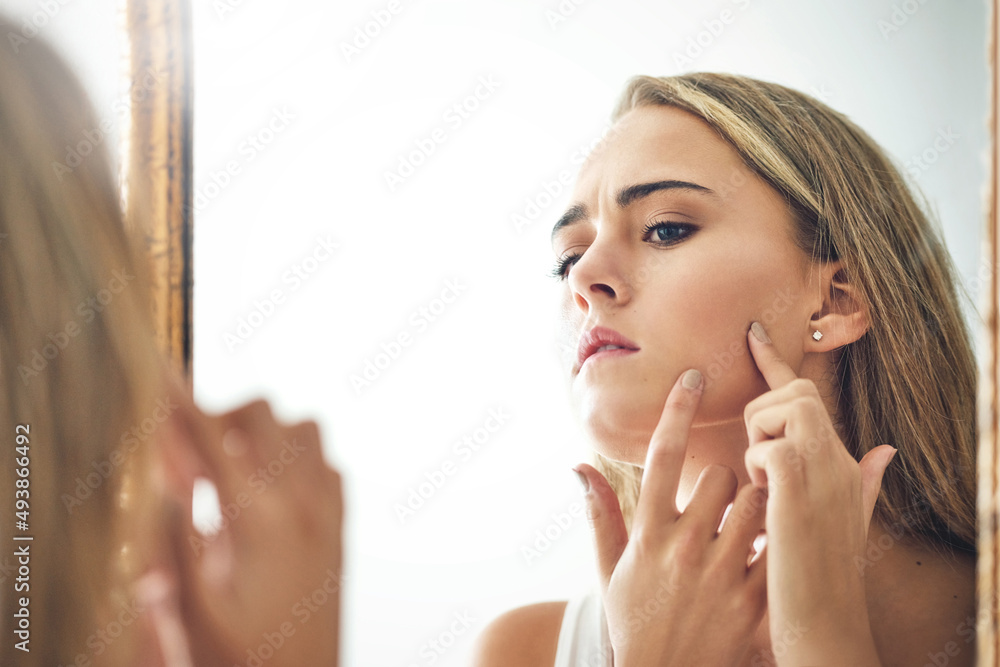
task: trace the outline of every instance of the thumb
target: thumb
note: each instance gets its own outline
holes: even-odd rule
[[[618,499],[610,485],[603,475],[588,464],[580,464],[573,469],[579,475],[584,488],[587,513],[594,539],[602,593],[606,594],[611,576],[628,542],[628,535]]]
[[[896,454],[897,450],[889,445],[880,445],[867,453],[860,462],[862,478],[862,502],[864,510],[866,534],[873,515],[874,509],[880,491],[884,473],[890,462]]]
[[[176,588],[176,601],[178,617],[188,640],[188,649],[194,661],[176,663],[180,665],[229,664],[239,660],[239,654],[208,604],[211,597],[223,595],[218,581],[206,581],[204,565],[210,551],[219,548],[218,542],[227,539],[226,530],[211,538],[207,538],[196,531],[191,524],[190,512],[178,503],[168,500],[164,514],[166,549],[163,557],[168,561]]]
[[[136,598],[142,610],[149,610],[141,621],[148,633],[147,641],[152,642],[143,655],[147,664],[154,660],[156,665],[164,662],[168,665],[193,665],[187,634],[180,612],[175,584],[169,572],[163,569],[153,569],[145,574],[136,584]]]

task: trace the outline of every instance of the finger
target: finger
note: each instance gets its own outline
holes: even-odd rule
[[[792,399],[757,410],[745,417],[747,429],[748,442],[751,446],[765,440],[783,437],[803,441],[810,441],[810,450],[814,452],[819,443],[839,442],[838,438],[825,408],[817,396],[798,395]]]
[[[720,532],[720,541],[725,549],[732,549],[741,553],[747,551],[764,526],[766,514],[767,493],[765,489],[749,484],[743,486],[739,491],[731,509]]]
[[[710,464],[701,471],[688,504],[679,520],[702,528],[701,533],[704,539],[712,538],[716,535],[726,509],[736,492],[738,482],[735,472],[727,466]]]
[[[747,403],[744,409],[744,419],[749,420],[756,413],[772,406],[788,403],[800,398],[814,398],[821,401],[818,389],[813,381],[801,378],[797,378],[791,382],[778,388],[763,393]]]
[[[318,424],[314,421],[307,420],[289,427],[285,433],[286,446],[284,448],[287,454],[286,459],[298,469],[313,482],[321,482],[325,472],[333,469],[324,460],[322,442]]]
[[[611,576],[628,542],[628,534],[617,497],[607,481],[601,473],[588,464],[580,464],[574,468],[585,487],[585,502],[594,540],[602,591],[606,593]]]
[[[759,595],[759,600],[763,608],[766,608],[767,594],[766,576],[767,572],[768,549],[766,545],[752,558],[747,574],[747,583],[751,590]]]
[[[784,386],[798,377],[794,371],[782,358],[770,340],[762,325],[758,322],[754,322],[748,333],[749,347],[756,364],[768,385],[772,389]]]
[[[170,577],[169,573],[162,569],[147,572],[135,585],[136,597],[140,607],[148,612],[140,621],[155,644],[149,647],[149,653],[144,655],[144,662],[150,662],[154,656],[163,656],[166,665],[191,665],[193,660],[180,609],[176,584]],[[158,659],[155,664],[160,664]]]
[[[247,478],[256,468],[252,461],[226,454],[223,447],[224,431],[218,418],[209,416],[202,412],[193,401],[188,390],[176,376],[170,375],[167,380],[169,396],[178,406],[168,418],[168,428],[163,430],[168,435],[162,444],[162,451],[168,464],[180,465],[180,469],[188,476],[192,474],[208,477],[215,485],[221,498],[231,499],[237,494]]]
[[[862,459],[859,464],[861,469],[862,479],[862,501],[864,512],[866,531],[870,525],[886,468],[895,456],[897,451],[889,445],[885,444],[870,450]]]
[[[760,442],[751,446],[745,451],[744,460],[747,472],[752,484],[757,487],[769,488],[769,496],[774,489],[792,484],[789,490],[795,492],[802,492],[805,484],[805,467],[807,455],[794,441],[787,438],[778,438]]]
[[[767,588],[767,549],[766,545],[751,558],[748,558],[748,564],[745,573],[745,590],[744,599],[751,608],[753,613],[752,617],[758,619],[762,618],[767,608],[768,593]],[[759,624],[759,619],[755,624]]]
[[[765,408],[754,412],[746,422],[749,446],[754,446],[760,442],[792,434],[786,434],[786,430],[790,417],[789,405],[784,403]]]
[[[658,423],[652,436],[645,461],[635,518],[636,526],[650,527],[663,525],[681,515],[675,502],[685,455],[690,428],[702,394],[703,380],[699,371],[692,369],[682,374],[675,383],[666,401]]]
[[[767,473],[766,466],[768,451],[767,451],[773,441],[769,440],[765,440],[754,444],[748,447],[744,454],[744,463],[751,483],[754,487],[767,489]]]
[[[287,447],[284,429],[275,418],[269,403],[262,399],[257,399],[219,416],[219,418],[225,429],[234,431],[232,437],[242,439],[241,448],[261,465],[266,467],[268,463],[279,455],[282,449]]]
[[[206,589],[202,563],[199,553],[205,543],[191,525],[190,516],[177,505],[167,504],[164,515],[164,538],[168,542],[165,556],[169,559],[171,572],[176,583],[176,602],[196,664],[224,664],[238,658],[238,653],[232,650],[232,643],[225,639],[225,634],[214,619],[206,611],[207,596],[219,595],[219,591]]]
[[[324,460],[318,425],[313,421],[305,421],[282,429],[283,446],[275,461],[281,465],[269,464],[268,477],[273,483],[279,476],[285,478],[287,483],[283,485],[284,502],[288,510],[307,534],[313,534],[317,531],[339,530],[343,520],[343,500],[340,474]]]
[[[156,444],[158,482],[162,482],[162,491],[174,501],[186,508],[190,514],[194,484],[197,478],[205,476],[205,469],[189,441],[190,437],[185,429],[179,426],[175,417],[171,415],[157,433]]]

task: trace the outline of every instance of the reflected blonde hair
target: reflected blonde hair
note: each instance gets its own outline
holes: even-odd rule
[[[847,118],[812,97],[780,85],[735,75],[695,73],[665,78],[638,76],[629,82],[612,116],[615,121],[637,106],[666,105],[690,112],[711,126],[734,147],[748,166],[787,199],[796,223],[796,244],[816,262],[842,261],[844,271],[869,310],[870,328],[859,340],[844,347],[834,370],[839,381],[838,414],[841,438],[857,461],[873,448],[887,442],[899,450],[885,474],[874,518],[891,532],[932,548],[976,552],[976,363],[956,288],[956,271],[938,228],[921,208],[899,171],[870,137]],[[596,455],[596,465],[617,492],[628,527],[632,523],[642,468]]]
[[[124,454],[123,435],[152,414],[161,371],[153,337],[147,262],[125,227],[106,137],[93,145],[99,123],[81,86],[58,56],[37,37],[13,49],[0,49],[0,272],[0,361],[6,393],[0,404],[0,422],[6,459],[0,479],[0,533],[34,536],[30,546],[30,591],[14,592],[17,562],[0,555],[3,606],[1,664],[34,667],[70,664],[82,653],[94,664],[126,666],[138,618],[121,635],[113,624],[123,604],[131,603],[129,560],[122,559],[126,544],[128,508],[138,511],[139,494],[127,492],[126,484],[145,485],[149,445],[112,459],[115,449]],[[15,424],[29,424],[29,531],[15,530]],[[19,596],[30,597],[30,652],[17,651],[13,613]],[[18,34],[19,28],[12,20],[0,17],[0,35]],[[79,147],[82,163],[68,167],[67,151]],[[97,636],[99,630],[114,640],[109,644]],[[84,155],[81,142],[89,142],[93,150]]]

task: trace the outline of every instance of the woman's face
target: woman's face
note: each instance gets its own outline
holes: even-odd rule
[[[805,351],[802,340],[819,302],[810,260],[793,242],[793,218],[782,196],[745,166],[736,151],[702,120],[677,108],[643,105],[623,116],[581,169],[570,208],[553,230],[553,247],[564,275],[562,306],[566,347],[582,349],[583,363],[572,353],[571,384],[574,407],[601,454],[640,465],[668,394],[681,372],[697,367],[705,377],[705,388],[692,433],[739,420],[747,402],[768,389],[747,348],[747,332],[754,319],[761,322],[792,368],[799,369]],[[579,341],[595,327],[607,328],[628,340],[601,338]],[[587,352],[610,342],[632,349],[607,349],[586,357]]]

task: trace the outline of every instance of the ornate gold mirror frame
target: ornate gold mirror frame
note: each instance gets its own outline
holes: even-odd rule
[[[998,204],[999,175],[998,167],[997,138],[1000,134],[1000,110],[998,106],[998,63],[1000,59],[1000,45],[998,41],[998,1],[993,0],[991,10],[989,40],[990,80],[990,161],[984,257],[991,269],[989,279],[980,302],[986,324],[985,357],[982,364],[978,402],[980,438],[979,457],[979,539],[978,584],[979,605],[978,620],[978,665],[995,667],[1000,663],[1000,633],[998,629],[998,590],[1000,586],[1000,524],[998,520],[998,493],[1000,489],[1000,459],[997,455],[997,444],[1000,440],[998,429],[997,390],[1000,377],[1000,327],[998,323],[998,284],[996,268],[1000,259],[1000,208]]]
[[[142,230],[152,262],[154,281],[153,303],[158,345],[177,369],[190,379],[192,367],[192,233],[193,229],[192,186],[192,37],[189,0],[127,0],[126,9],[130,57],[130,81],[141,81],[153,71],[159,83],[146,89],[142,98],[133,100],[130,136],[125,158],[127,191],[126,210],[128,220],[146,220],[146,229]]]

